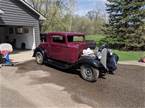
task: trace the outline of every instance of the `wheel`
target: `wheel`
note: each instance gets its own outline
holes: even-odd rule
[[[40,52],[36,52],[36,56],[35,56],[37,64],[38,64],[42,65],[44,62],[44,58],[42,53]]]
[[[82,65],[81,68],[81,75],[83,79],[90,82],[94,82],[98,80],[97,79],[99,78],[99,70],[96,69],[89,65]]]

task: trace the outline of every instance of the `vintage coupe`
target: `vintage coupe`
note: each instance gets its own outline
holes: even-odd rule
[[[111,50],[105,45],[101,46],[97,51],[94,51],[86,48],[94,48],[96,47],[96,43],[93,41],[86,41],[85,38],[85,34],[81,33],[69,32],[52,32],[43,34],[44,36],[45,37],[41,40],[43,41],[34,51],[33,57],[37,58],[36,59],[36,62],[41,65],[45,63],[55,66],[62,69],[79,69],[81,74],[82,78],[90,82],[93,82],[97,80],[99,76],[100,75],[105,73],[110,72],[114,74],[116,69],[117,69],[118,56],[115,54],[113,54]]]

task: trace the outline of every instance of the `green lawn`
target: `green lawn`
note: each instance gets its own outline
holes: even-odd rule
[[[145,57],[145,51],[140,52],[142,51],[124,51],[114,50],[115,53],[119,56],[120,60],[121,61],[134,60],[139,60],[140,57]]]
[[[98,45],[100,40],[106,36],[99,34],[95,35],[90,35],[86,36],[86,40],[92,40],[96,41],[97,45]]]
[[[120,61],[134,60],[139,60],[140,57],[145,57],[145,51],[127,51],[113,50],[115,53],[119,55]],[[88,40],[92,40],[96,41],[97,45],[101,39],[105,37],[105,36],[98,34],[96,35],[90,35],[86,36],[87,41]]]

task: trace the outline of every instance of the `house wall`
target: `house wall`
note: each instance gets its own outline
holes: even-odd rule
[[[26,6],[22,4],[19,0],[0,0],[0,9],[5,12],[4,13],[3,15],[0,15],[0,25],[21,26],[29,26],[34,27],[35,31],[35,38],[36,46],[38,46],[40,42],[40,38],[39,23],[39,16],[37,15]],[[23,38],[22,37],[18,37],[21,38],[23,41]],[[25,36],[28,37],[28,36],[29,35]],[[30,34],[29,36],[31,36]]]

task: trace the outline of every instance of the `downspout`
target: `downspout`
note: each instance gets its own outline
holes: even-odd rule
[[[32,49],[33,51],[36,47],[36,39],[35,28],[33,26],[33,42]]]

